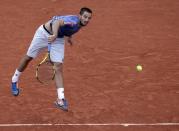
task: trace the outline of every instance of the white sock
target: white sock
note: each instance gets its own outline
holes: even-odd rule
[[[65,98],[64,95],[64,88],[57,88],[58,99],[64,99]]]
[[[18,82],[20,76],[22,72],[19,72],[16,68],[16,70],[12,78],[12,82]]]

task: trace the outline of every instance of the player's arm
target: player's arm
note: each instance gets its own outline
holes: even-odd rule
[[[71,45],[73,45],[72,36],[68,36],[67,38],[67,42]]]
[[[52,29],[53,35],[50,35],[48,38],[48,42],[52,43],[50,42],[52,42],[57,38],[58,34],[59,27],[64,25],[64,21],[62,20],[55,20],[52,25]]]

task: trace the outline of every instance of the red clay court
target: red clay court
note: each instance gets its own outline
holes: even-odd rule
[[[29,0],[0,0],[0,15],[1,19],[0,30],[1,37],[0,41],[1,49],[0,74],[1,78],[0,85],[0,131],[22,131],[27,130],[35,131],[39,130],[48,131],[52,130],[73,131],[149,131],[179,131],[179,29],[179,0],[97,0],[93,1],[89,0],[36,0],[33,2]],[[45,22],[55,15],[78,14],[79,9],[84,6],[90,7],[93,11],[93,17],[89,25],[74,36],[74,47],[66,43],[64,68],[65,88],[65,95],[69,102],[69,112],[64,112],[56,108],[53,103],[57,97],[55,85],[46,86],[39,84],[35,78],[35,67],[40,58],[35,59],[23,74],[20,80],[21,94],[17,97],[12,96],[10,90],[11,78],[21,58],[25,54],[37,27]],[[135,68],[136,64],[140,64],[144,67],[142,72],[137,72]],[[26,125],[14,126],[12,124],[40,124],[38,125]],[[133,123],[136,125],[123,126],[122,123]],[[84,124],[82,125],[67,125],[69,124]],[[98,125],[85,125],[87,124],[100,124]],[[55,124],[67,124],[65,125],[53,125]],[[43,124],[53,124],[51,125],[41,125]],[[106,123],[110,125],[101,125]],[[2,124],[10,124],[6,126]]]

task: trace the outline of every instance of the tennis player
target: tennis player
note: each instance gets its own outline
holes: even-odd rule
[[[49,42],[50,44],[51,42],[51,50],[50,54],[51,60],[54,64],[56,73],[55,77],[55,81],[57,89],[57,95],[58,97],[55,103],[56,106],[65,111],[68,111],[68,104],[64,94],[63,75],[63,69],[64,51],[64,47],[65,39],[63,38],[67,37],[67,41],[72,45],[72,35],[78,32],[80,29],[88,24],[92,16],[92,10],[86,7],[84,7],[80,9],[79,15],[74,15],[56,16],[52,17],[52,19],[47,22],[39,27],[36,31],[32,41],[26,55],[22,58],[19,65],[15,71],[14,75],[12,77],[12,82],[11,89],[12,93],[14,96],[18,96],[19,94],[18,80],[23,71],[25,70],[29,63],[31,61],[35,58],[36,58],[40,50],[44,49],[42,48],[47,48]]]

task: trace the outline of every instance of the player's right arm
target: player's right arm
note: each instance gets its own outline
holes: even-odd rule
[[[64,21],[61,19],[59,20],[55,20],[52,25],[52,30],[53,34],[51,36],[50,34],[48,38],[48,42],[50,42],[50,43],[54,41],[57,37],[58,35],[58,31],[61,25],[62,27],[64,25]]]

